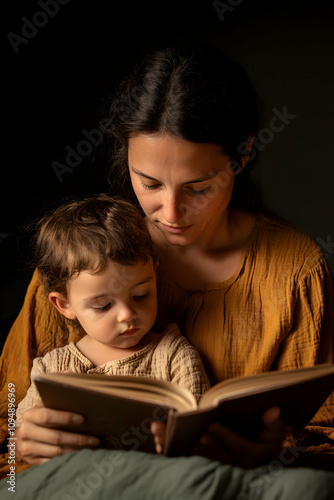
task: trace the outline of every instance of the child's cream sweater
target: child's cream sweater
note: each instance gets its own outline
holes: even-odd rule
[[[198,401],[200,397],[209,387],[209,382],[200,358],[196,350],[180,332],[176,324],[172,323],[167,328],[159,337],[140,350],[125,358],[111,361],[97,367],[85,356],[81,352],[73,342],[61,348],[54,349],[45,355],[34,359],[30,378],[42,373],[52,373],[70,370],[76,373],[115,375],[127,375],[146,376],[173,382],[189,389]],[[25,397],[18,406],[16,416],[16,427],[20,426],[24,412],[36,405],[40,398],[36,385],[33,381]]]

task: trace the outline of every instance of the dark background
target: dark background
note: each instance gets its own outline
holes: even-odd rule
[[[33,270],[25,268],[26,242],[21,236],[22,226],[40,214],[43,209],[60,203],[65,196],[107,191],[106,166],[98,151],[83,155],[72,172],[64,174],[60,183],[51,165],[54,161],[64,164],[68,145],[75,150],[84,138],[83,131],[98,128],[98,111],[108,93],[130,68],[142,51],[153,45],[161,45],[178,40],[206,42],[216,46],[243,65],[259,96],[261,113],[260,128],[268,127],[274,108],[297,115],[281,132],[276,132],[260,154],[254,172],[254,179],[263,192],[265,202],[272,211],[307,230],[324,251],[330,267],[334,272],[334,213],[333,194],[334,180],[332,154],[333,150],[333,93],[334,85],[333,62],[334,40],[333,33],[334,11],[330,1],[279,1],[225,0],[226,12],[215,10],[219,3],[210,1],[177,1],[159,2],[131,1],[117,2],[97,0],[90,2],[71,0],[60,6],[56,15],[35,16],[48,1],[13,1],[6,8],[3,37],[4,44],[2,106],[3,159],[1,169],[0,251],[0,348],[21,306]],[[42,24],[26,43],[19,43],[16,54],[7,34],[23,36],[24,17],[34,23]]]

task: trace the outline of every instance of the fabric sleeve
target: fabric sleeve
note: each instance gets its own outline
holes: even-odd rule
[[[333,281],[325,260],[321,259],[296,286],[294,310],[292,327],[281,347],[281,351],[277,366],[278,370],[310,366],[321,363],[334,363],[334,288]],[[334,390],[298,438],[298,444],[306,447],[305,453],[334,453]]]
[[[294,301],[293,306],[293,319],[290,331],[280,346],[280,351],[277,365],[277,369],[290,369],[309,366],[321,363],[334,363],[334,335],[333,331],[334,325],[334,286],[333,281],[325,261],[321,260],[301,279],[296,284],[293,291]]]
[[[194,396],[197,402],[199,401],[201,397],[210,387],[210,383],[197,350],[188,343],[185,346],[177,350],[171,360],[170,365],[170,380],[188,389]]]
[[[41,399],[36,385],[33,381],[33,377],[46,372],[45,365],[42,358],[35,358],[33,362],[33,366],[31,372],[31,384],[28,390],[26,395],[23,399],[19,404],[16,413],[16,429],[20,426],[22,422],[22,417],[25,412],[30,409],[34,407],[39,401]]]
[[[34,358],[44,355],[53,349],[64,345],[72,341],[77,342],[82,334],[75,325],[68,320],[62,318],[58,312],[51,304],[46,295],[37,270],[36,269],[27,290],[23,306],[8,335],[0,359],[1,383],[0,406],[0,443],[8,435],[7,418],[7,391],[8,383],[15,383],[16,405],[22,400],[26,393],[29,386],[30,372]]]

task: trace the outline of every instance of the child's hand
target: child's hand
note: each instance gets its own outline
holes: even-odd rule
[[[164,448],[165,440],[166,428],[166,424],[163,423],[158,421],[154,421],[151,425],[151,431],[154,437],[154,441],[156,446],[156,451],[158,454],[162,454]]]

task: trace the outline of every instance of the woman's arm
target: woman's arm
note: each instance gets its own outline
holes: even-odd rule
[[[61,411],[45,408],[41,400],[37,405],[24,413],[22,418],[22,422],[15,433],[17,458],[23,460],[32,465],[42,464],[54,457],[75,451],[87,447],[94,448],[99,445],[99,440],[93,436],[89,436],[61,430],[59,427],[66,425],[73,426],[74,431],[76,426],[83,422],[83,417],[74,413]]]
[[[333,453],[334,427],[334,391],[322,406],[306,428],[299,436],[295,436],[297,446],[288,460],[284,458],[289,454],[282,452],[282,445],[288,444],[285,440],[284,427],[279,418],[279,409],[269,409],[263,416],[265,429],[257,438],[255,442],[250,442],[236,435],[228,429],[215,424],[209,428],[208,432],[200,441],[196,449],[197,453],[213,457],[224,456],[225,450],[236,456],[237,464],[244,466],[248,464],[258,464],[280,457],[284,466],[286,461],[296,464],[325,467],[327,463],[329,454]],[[295,298],[292,324],[291,329],[280,347],[280,352],[275,369],[283,370],[323,363],[334,363],[334,339],[333,335],[334,321],[334,284],[326,262],[323,258],[318,258],[315,262],[311,261],[307,271],[296,284],[294,291]]]
[[[319,256],[319,248],[310,262],[309,268],[296,285],[294,292],[295,297],[293,323],[290,331],[281,346],[281,352],[277,364],[277,369],[283,370],[297,367],[310,366],[321,363],[334,363],[334,283],[326,261],[323,257]],[[330,460],[333,468],[334,445],[334,390],[303,431],[295,437],[299,448],[305,448],[296,461],[302,466],[314,466],[328,468],[327,464]]]
[[[4,440],[8,434],[7,417],[7,402],[8,384],[14,384],[16,405],[24,398],[29,387],[31,370],[33,358],[44,355],[56,347],[60,347],[70,342],[79,340],[82,333],[67,319],[64,324],[59,325],[59,314],[49,301],[44,291],[38,271],[36,269],[28,287],[22,308],[7,337],[0,359],[1,384],[0,407],[0,441]]]
[[[17,457],[21,460],[25,461],[32,465],[41,464],[56,456],[68,453],[86,447],[95,447],[99,445],[99,440],[92,436],[88,436],[62,430],[61,427],[65,425],[73,426],[75,432],[75,426],[83,422],[83,417],[71,412],[60,411],[44,407],[35,384],[33,380],[25,397],[20,403],[17,409],[16,432],[15,432],[17,452]],[[34,358],[33,367],[31,373],[31,379],[38,374],[44,373],[53,356],[53,352],[49,352],[44,358]],[[65,370],[69,372],[72,370]]]

